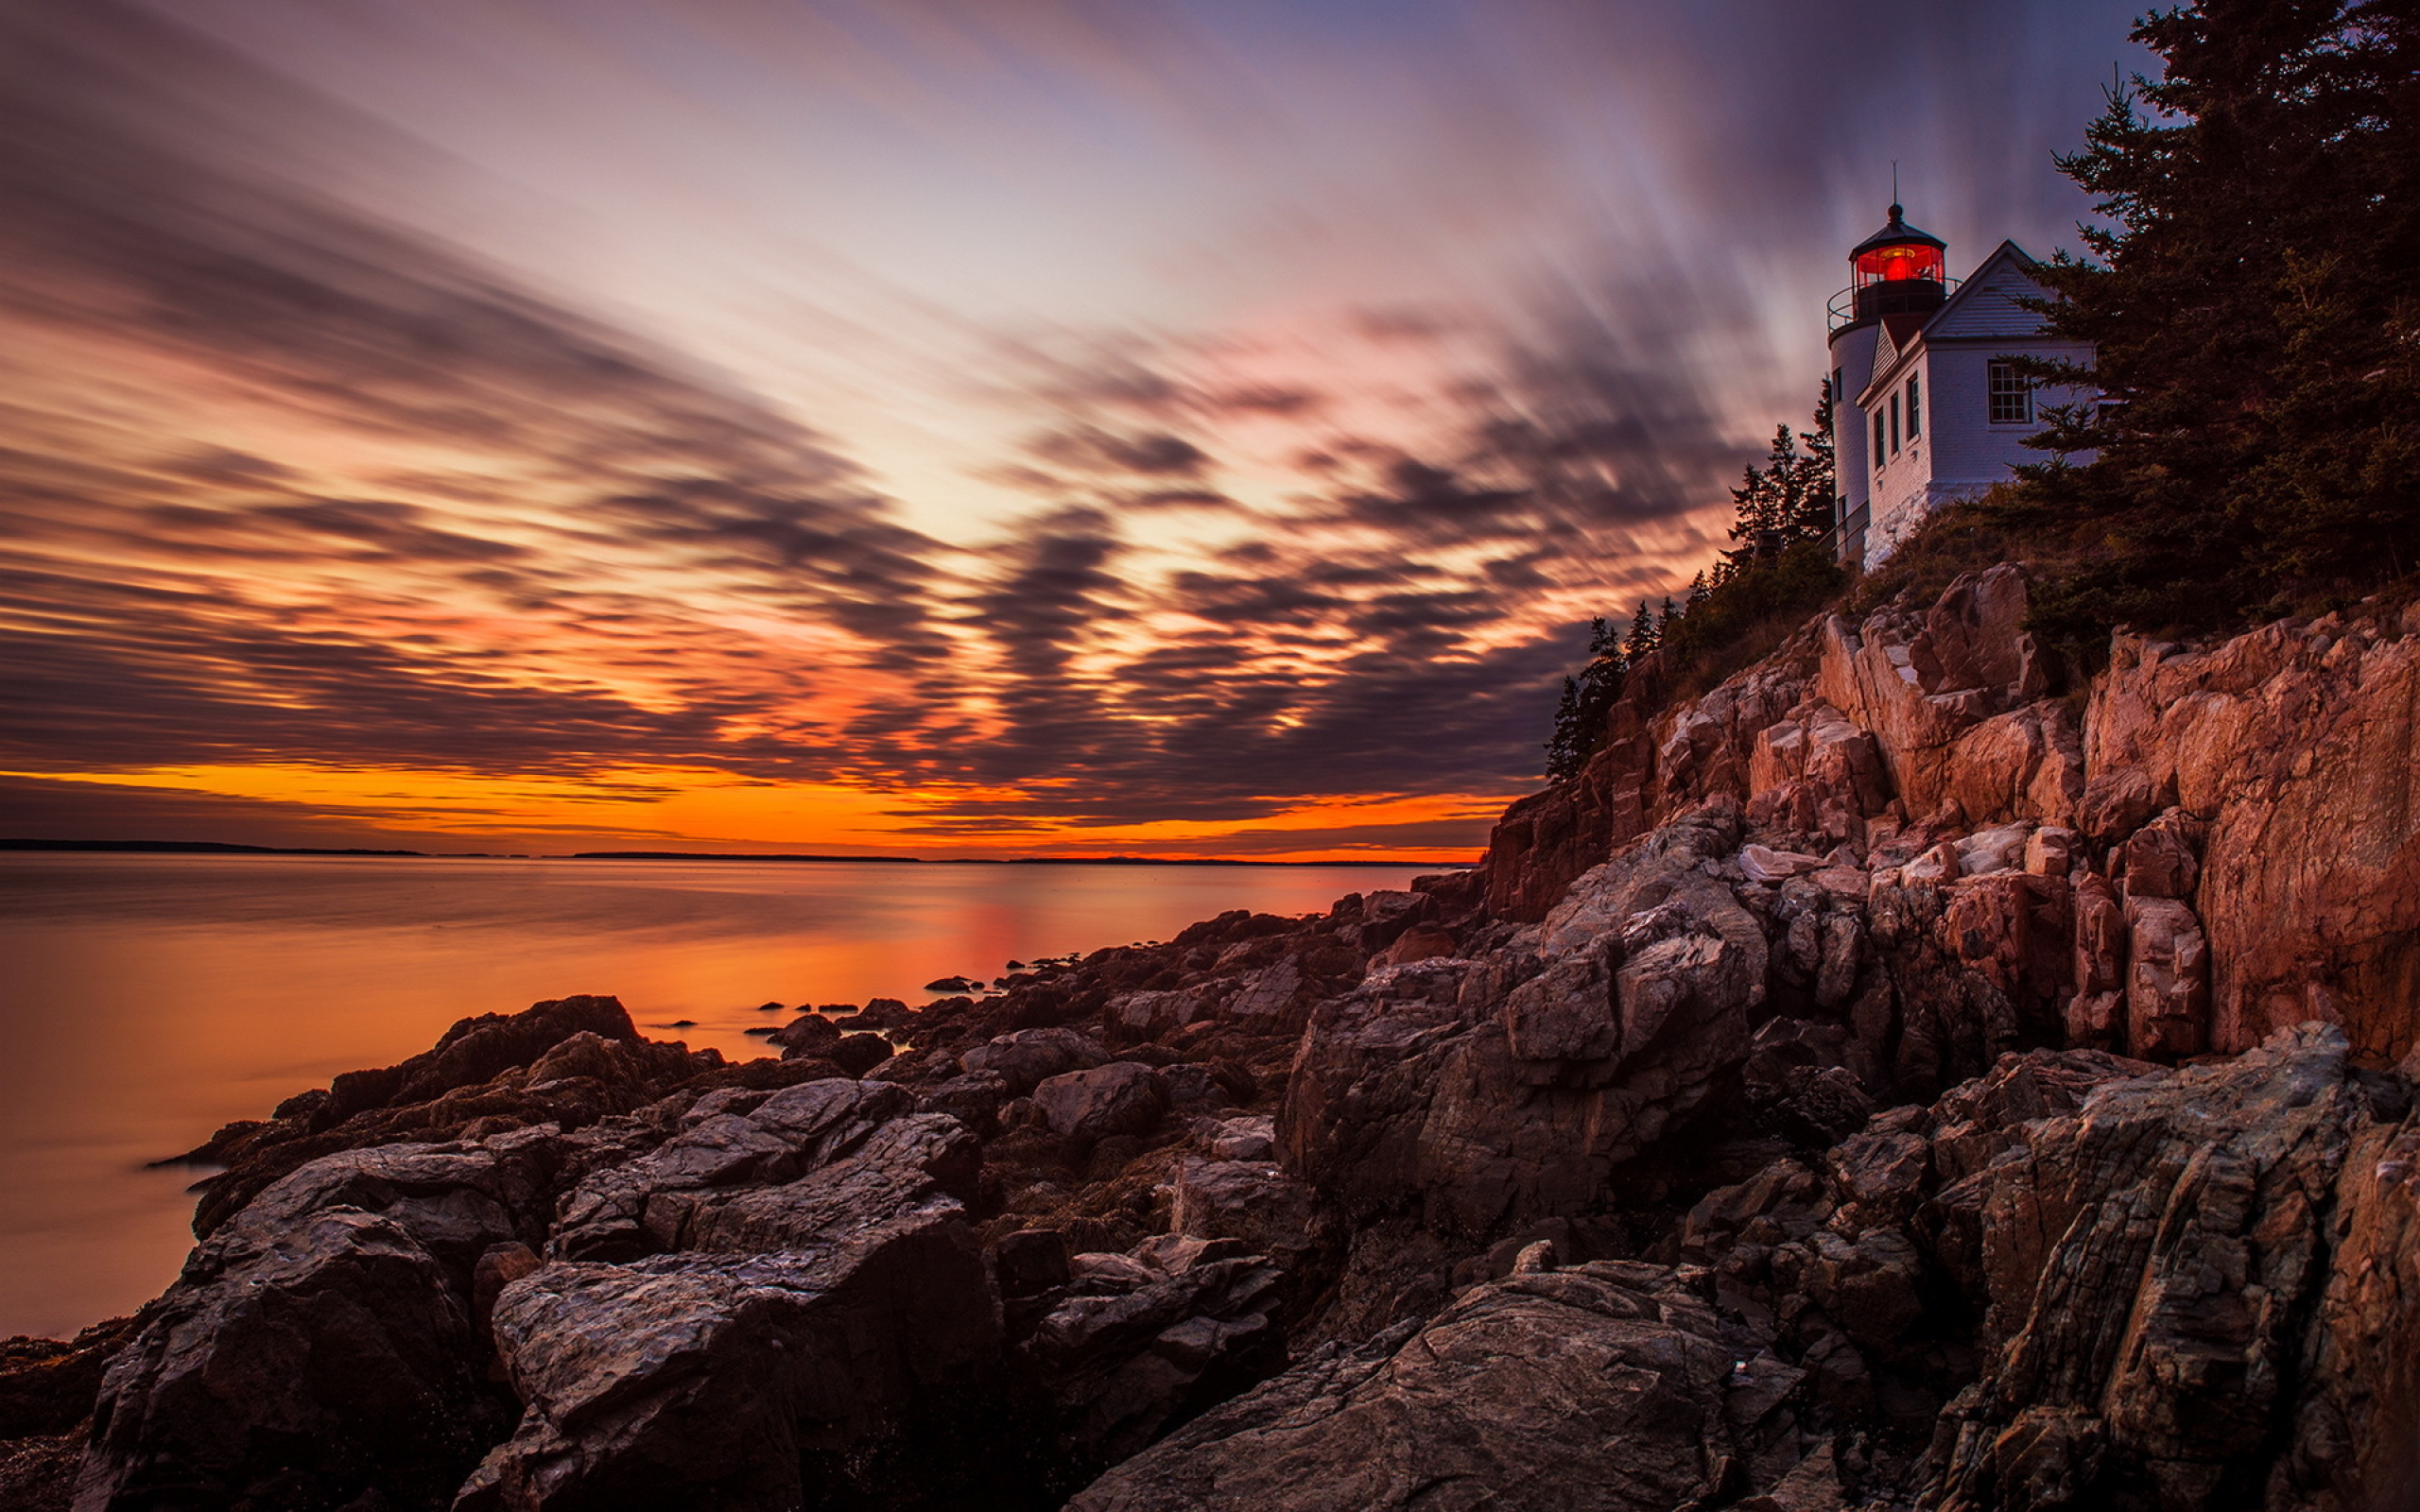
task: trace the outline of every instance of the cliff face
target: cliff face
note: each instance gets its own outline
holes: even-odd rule
[[[1961,838],[2005,824],[2047,831],[2065,851],[2075,921],[2048,919],[2053,936],[2086,936],[2056,989],[2075,1017],[2073,1039],[2146,1049],[2244,1051],[2275,1028],[2311,1020],[2342,1025],[2360,1053],[2393,1059],[2410,1051],[2420,1025],[2420,817],[2412,776],[2420,765],[2420,614],[2393,623],[2285,622],[2208,646],[2184,647],[2120,636],[2108,667],[2083,690],[2060,690],[2029,633],[2024,573],[2008,564],[1961,581],[1926,611],[1886,608],[1855,626],[1835,616],[1704,696],[1643,715],[1636,700],[1613,711],[1610,742],[1575,782],[1515,803],[1490,839],[1488,902],[1504,918],[1541,919],[1582,870],[1690,806],[1728,797],[1755,823],[1815,853],[1905,858],[1912,837]],[[2112,991],[2135,1001],[2139,966],[2177,998],[2154,1046],[2116,1022]]]
[[[2420,621],[2283,625],[2203,648],[2124,641],[2090,688],[2065,689],[2025,631],[2026,575],[2003,565],[1923,604],[1811,625],[1778,654],[1696,700],[1656,706],[1651,665],[1582,776],[1508,811],[1484,867],[1289,919],[1230,913],[1176,937],[1019,973],[999,995],[803,1014],[771,1038],[784,1056],[736,1064],[641,1040],[612,1000],[572,1000],[461,1022],[432,1051],[221,1130],[185,1274],[139,1315],[75,1341],[0,1349],[0,1491],[27,1507],[731,1508],[1548,1509],[2369,1509],[2420,1494],[2420,1057],[2411,1057],[2420,894],[2412,795]]]

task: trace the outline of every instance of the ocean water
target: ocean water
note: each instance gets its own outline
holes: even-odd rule
[[[533,860],[0,853],[0,1334],[61,1334],[139,1305],[172,1280],[190,1244],[192,1170],[147,1167],[344,1070],[391,1063],[424,1049],[454,1020],[582,992],[617,995],[650,1037],[715,1046],[735,1058],[768,1053],[745,1029],[787,1022],[756,1005],[860,1003],[874,995],[924,1002],[923,983],[944,975],[998,976],[1009,961],[1168,937],[1187,923],[1236,907],[1285,914],[1322,912],[1344,893],[1399,886],[1426,868],[1244,868]]]

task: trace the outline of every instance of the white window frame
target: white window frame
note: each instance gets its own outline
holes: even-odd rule
[[[1989,422],[1996,425],[2034,424],[2033,386],[2031,381],[2017,374],[2014,363],[1992,362],[1987,365],[1987,418]]]

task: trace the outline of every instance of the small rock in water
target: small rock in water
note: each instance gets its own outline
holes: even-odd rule
[[[697,1026],[698,1021],[687,1019],[673,1021],[666,1026],[673,1028],[684,1028]]]
[[[1026,969],[1026,963],[1011,958],[1006,964],[1006,969],[1012,971]]]
[[[961,976],[945,976],[927,983],[925,988],[925,991],[954,993],[981,990],[981,984],[976,980]]]
[[[776,1012],[785,1010],[785,1005],[778,1002],[769,1001],[758,1005],[757,1011],[764,1012]]]

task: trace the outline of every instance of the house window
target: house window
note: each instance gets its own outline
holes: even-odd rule
[[[1988,369],[1988,386],[1989,419],[1992,423],[2027,423],[2033,420],[2031,384],[2011,363],[1991,363]]]
[[[1908,437],[1911,443],[1922,435],[1921,376],[1911,376],[1906,387],[1906,409]]]
[[[1885,449],[1885,419],[1882,411],[1878,407],[1873,417],[1873,464],[1878,473],[1886,461]]]
[[[1890,451],[1894,457],[1901,448],[1901,397],[1895,390],[1890,397]]]

